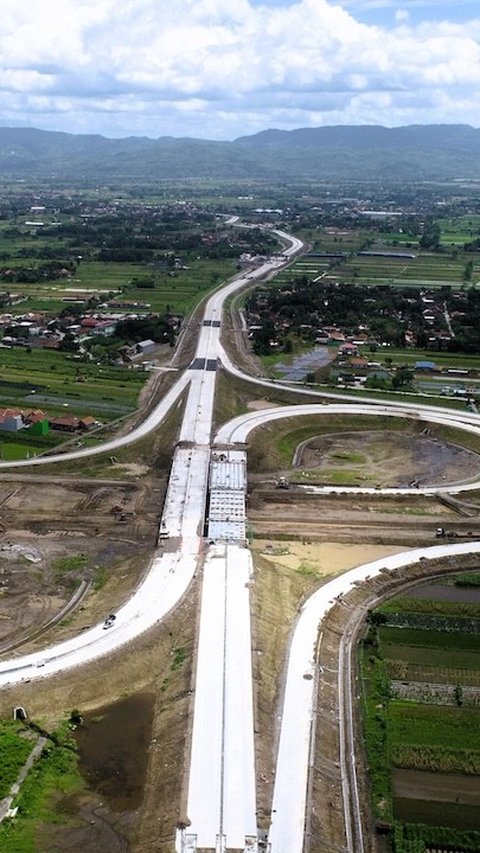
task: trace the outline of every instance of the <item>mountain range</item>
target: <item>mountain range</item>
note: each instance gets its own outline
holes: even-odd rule
[[[360,180],[399,181],[480,179],[480,130],[466,125],[414,125],[395,128],[376,126],[329,126],[286,131],[272,129],[231,141],[214,141],[190,138],[162,137],[155,139],[145,137],[109,138],[98,135],[78,135],[27,128],[0,128],[0,174],[7,177],[26,178],[83,178],[180,179],[185,178],[250,179],[275,181],[326,180]]]

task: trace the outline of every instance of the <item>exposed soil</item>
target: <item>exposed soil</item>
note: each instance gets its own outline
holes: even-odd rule
[[[470,529],[480,529],[480,520],[475,526],[475,520],[455,517],[450,509],[437,501],[435,497],[413,497],[409,499],[368,496],[342,495],[310,495],[303,490],[292,488],[288,491],[276,490],[261,483],[251,483],[248,505],[248,517],[255,537],[281,540],[296,538],[306,542],[316,541],[359,544],[364,543],[411,546],[436,543],[435,532],[438,525],[453,530],[464,536]]]
[[[480,806],[480,777],[429,772],[406,769],[394,769],[393,775],[394,796],[410,799],[430,800],[442,802],[453,802]],[[480,813],[477,823],[480,829]]]
[[[254,411],[259,411],[271,408],[277,407],[277,404],[266,399],[263,398],[261,399],[252,400],[247,403],[247,409]]]
[[[199,591],[196,579],[184,600],[162,624],[124,650],[89,666],[49,680],[48,684],[32,683],[2,692],[2,710],[9,714],[13,705],[22,703],[33,718],[57,719],[75,707],[102,720],[87,722],[92,736],[82,755],[92,790],[59,805],[73,817],[68,827],[57,828],[39,848],[54,851],[172,853],[175,827],[185,815],[185,781],[191,720],[195,638]],[[98,567],[107,569],[109,579],[99,592],[91,592],[65,625],[55,629],[55,638],[71,636],[111,609],[128,594],[148,564],[154,546],[165,484],[153,476],[146,453],[142,456],[133,451],[119,465],[143,465],[128,472],[143,479],[125,482],[127,470],[117,471],[125,480],[95,481],[38,477],[0,479],[0,524],[4,530],[0,544],[9,545],[0,555],[0,579],[9,583],[0,601],[0,634],[18,636],[62,606],[86,571],[93,578]],[[258,822],[266,830],[269,824],[275,751],[288,635],[303,599],[326,578],[345,569],[417,543],[435,544],[435,527],[473,528],[476,520],[460,518],[433,498],[324,497],[293,490],[284,493],[256,481],[250,494],[249,519],[261,540],[254,539],[256,578],[252,588],[254,681],[256,716]],[[343,617],[343,608],[331,616],[331,629],[321,650],[325,667],[319,713],[320,729],[311,802],[329,804],[327,809],[313,809],[311,851],[324,833],[339,849],[343,844],[335,712],[336,694],[336,644]],[[88,563],[66,576],[51,568],[56,559],[84,553]],[[239,409],[250,399],[234,386],[226,408]],[[178,647],[187,650],[185,664],[178,670],[171,668]],[[407,454],[412,456],[415,436],[408,436]],[[127,519],[120,522],[113,511],[118,505]],[[354,444],[343,447],[345,453],[361,453]],[[115,783],[111,792],[108,776],[113,767]],[[443,460],[450,471],[456,456]]]
[[[130,795],[122,802],[123,792],[117,796],[102,787],[100,792],[92,789],[62,801],[58,807],[70,817],[68,825],[57,829],[60,839],[56,847],[38,845],[38,850],[63,850],[110,853],[125,851],[132,853],[173,853],[175,828],[186,817],[184,798],[184,773],[188,763],[192,694],[192,674],[199,586],[196,579],[184,599],[171,614],[155,628],[110,656],[95,661],[91,664],[48,679],[45,683],[34,681],[1,691],[0,713],[8,716],[15,705],[22,704],[31,718],[51,728],[75,707],[88,719],[95,739],[97,726],[114,726],[115,732],[99,763],[106,771],[109,765],[108,752],[112,753],[114,770],[120,769],[129,780]],[[95,740],[90,740],[89,766],[94,782],[96,775],[93,752]],[[172,663],[180,646],[185,652],[185,662],[179,668]],[[132,736],[142,754],[134,758],[127,742]],[[143,777],[145,781],[141,805],[137,807],[140,797]],[[50,844],[50,825],[45,836]],[[138,694],[152,698],[137,700]],[[91,721],[98,717],[104,718],[97,723]]]
[[[304,444],[295,459],[296,466],[303,469],[313,469],[326,472],[325,482],[334,470],[339,468],[352,473],[351,482],[356,483],[356,474],[379,485],[395,487],[405,486],[412,482],[424,485],[436,485],[471,480],[480,474],[480,456],[472,451],[441,441],[428,435],[404,434],[385,430],[380,432],[346,432],[314,438]]]
[[[0,480],[0,629],[0,648],[6,650],[10,644],[25,639],[59,613],[83,581],[90,582],[90,592],[78,607],[77,618],[94,599],[100,601],[102,597],[96,590],[107,585],[113,577],[119,594],[125,594],[124,574],[129,576],[130,585],[135,583],[148,561],[148,555],[154,546],[164,486],[160,483],[109,481],[98,482],[36,477],[11,482]],[[72,617],[66,614],[62,627],[67,628]]]

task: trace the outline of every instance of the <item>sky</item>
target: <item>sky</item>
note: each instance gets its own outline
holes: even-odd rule
[[[228,140],[273,127],[284,129],[344,124],[373,124],[391,127],[411,124],[462,123],[480,127],[480,5],[477,0],[295,0],[59,0],[0,0],[0,126],[21,127],[25,126],[76,133],[96,133],[108,136],[191,137]]]

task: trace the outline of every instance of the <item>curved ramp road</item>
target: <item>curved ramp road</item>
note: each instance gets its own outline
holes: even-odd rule
[[[259,279],[270,276],[303,248],[300,241],[280,231],[273,232],[288,245],[281,258],[273,258],[247,274],[242,273],[207,299],[194,360],[142,425],[129,434],[99,446],[21,462],[0,463],[0,470],[50,464],[114,451],[138,440],[157,427],[187,388],[185,412],[174,458],[158,536],[179,542],[175,553],[161,553],[161,545],[142,584],[118,611],[113,627],[97,626],[72,639],[44,651],[0,661],[0,686],[55,674],[114,651],[154,625],[174,607],[185,592],[199,563],[207,492],[217,360],[221,360],[227,372],[265,388],[284,388],[291,392],[339,400],[339,395],[330,395],[246,375],[232,364],[220,343],[222,311],[226,297]],[[183,853],[201,848],[255,850],[256,829],[249,593],[248,586],[252,569],[250,553],[243,547],[221,544],[209,546],[206,555],[200,625],[188,799],[189,829],[178,834],[177,849]],[[303,848],[309,744],[314,682],[303,676],[313,674],[315,647],[319,623],[331,605],[332,598],[348,590],[351,584],[388,566],[394,568],[418,559],[480,551],[480,543],[461,543],[411,551],[354,569],[318,590],[303,607],[292,639],[281,728],[270,840],[272,853],[299,853]],[[237,418],[217,432],[217,444],[243,444],[253,428],[280,418],[316,414],[361,414],[411,417],[454,426],[476,434],[480,429],[480,416],[412,403],[388,403],[342,395],[354,405],[343,403],[298,405],[255,412]],[[392,492],[432,493],[441,491],[458,492],[480,487],[480,482],[440,488],[407,490],[342,488],[324,487],[321,491]]]
[[[295,406],[284,406],[241,415],[224,425],[218,432],[215,438],[215,444],[222,445],[239,443],[244,444],[253,430],[270,422],[287,418],[314,415],[343,414],[352,416],[365,415],[410,418],[454,427],[480,436],[480,416],[467,415],[468,422],[464,422],[462,415],[452,416],[440,412],[434,407],[418,407],[415,411],[394,405],[338,404],[299,404]],[[480,479],[469,483],[413,488],[379,488],[352,486],[308,486],[302,487],[313,493],[397,494],[419,494],[432,495],[440,493],[455,494],[480,488]],[[469,422],[475,418],[477,424]]]
[[[197,563],[198,542],[194,541],[185,546],[182,553],[166,554],[154,560],[148,574],[133,596],[117,611],[114,625],[107,630],[100,624],[76,637],[42,651],[0,661],[0,686],[12,685],[36,678],[43,678],[89,662],[103,655],[109,654],[120,646],[130,642],[152,627],[176,605],[185,592],[192,579]]]
[[[346,593],[356,584],[376,575],[384,568],[395,569],[424,558],[429,559],[473,553],[480,553],[480,542],[437,546],[415,549],[380,559],[353,569],[324,585],[311,596],[303,606],[295,628],[290,648],[273,798],[272,819],[269,837],[272,853],[283,853],[303,850],[311,725],[313,721],[315,678],[305,679],[305,674],[313,676],[315,670],[314,657],[320,623],[330,608],[335,597]],[[348,852],[354,849],[353,844],[359,845],[361,839],[355,838],[347,847]],[[346,768],[341,766],[342,777],[347,777]]]
[[[188,370],[179,378],[175,384],[165,395],[156,407],[140,425],[127,434],[103,443],[95,447],[87,448],[46,456],[41,456],[25,460],[20,460],[8,462],[0,462],[0,470],[6,469],[46,465],[55,463],[80,459],[106,453],[112,453],[120,448],[136,442],[158,427],[190,382],[190,375]]]
[[[285,390],[293,395],[297,394],[302,396],[317,397],[323,400],[342,401],[349,401],[355,404],[396,407],[414,413],[420,408],[445,415],[452,419],[467,423],[480,423],[480,415],[469,411],[456,411],[450,408],[439,406],[429,406],[429,395],[417,395],[421,400],[423,396],[424,403],[411,403],[403,400],[400,392],[397,401],[391,400],[385,403],[378,397],[372,397],[362,394],[361,398],[357,395],[340,392],[333,393],[326,390],[316,390],[300,384],[290,384],[280,380],[273,380],[249,375],[233,364],[225,349],[220,345],[219,357],[226,372],[250,383],[271,390]]]

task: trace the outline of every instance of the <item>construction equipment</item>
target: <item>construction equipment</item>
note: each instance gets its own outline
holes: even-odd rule
[[[474,538],[474,539],[478,538],[478,534],[470,530],[457,532],[459,531],[446,530],[442,527],[436,527],[436,538],[444,538],[453,539],[460,538],[469,539]]]

